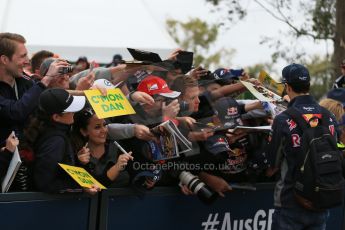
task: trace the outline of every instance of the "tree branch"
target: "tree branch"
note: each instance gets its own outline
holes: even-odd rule
[[[278,4],[275,6],[274,6],[271,4],[272,7],[276,8],[279,14],[279,16],[273,12],[273,11],[268,8],[258,0],[254,0],[257,4],[273,17],[278,20],[286,24],[296,33],[298,37],[302,35],[308,36],[314,39],[315,40],[322,40],[329,39],[334,40],[334,38],[332,37],[319,36],[309,32],[305,30],[301,30],[294,26],[282,11]]]

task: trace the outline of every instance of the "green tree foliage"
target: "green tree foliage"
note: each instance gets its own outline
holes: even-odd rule
[[[280,57],[290,62],[291,58],[297,61],[304,61],[303,58],[306,55],[303,49],[292,50],[290,46],[282,46],[281,38],[284,38],[285,42],[289,39],[291,40],[290,44],[297,43],[299,38],[303,38],[307,37],[317,41],[332,41],[334,45],[334,51],[331,68],[333,68],[334,73],[332,79],[336,77],[340,74],[339,65],[341,61],[345,56],[345,0],[256,0],[250,0],[261,7],[274,18],[289,26],[291,29],[288,34],[280,34],[278,38],[265,38],[262,43],[268,43],[270,47],[277,47],[277,52],[272,54],[273,61],[277,61]],[[216,7],[213,9],[219,13],[222,12],[233,18],[238,19],[243,18],[246,14],[247,1],[232,0],[230,5],[228,0],[207,0],[205,1],[211,3]],[[296,12],[304,18],[296,17]],[[228,10],[220,10],[225,7],[228,7]],[[233,19],[228,22],[233,23]]]
[[[262,44],[266,43],[277,51],[272,54],[273,63],[279,59],[283,59],[290,63],[295,62],[300,62],[306,64],[310,69],[312,80],[311,92],[316,98],[320,98],[330,89],[330,85],[340,74],[339,64],[345,57],[345,0],[252,0],[274,18],[289,26],[291,30],[286,34],[279,34],[279,38],[265,37],[261,43]],[[242,19],[246,14],[247,1],[232,0],[230,4],[228,0],[207,0],[205,1],[211,3],[215,6],[214,10],[218,13],[222,12],[228,15],[232,19],[227,22],[232,24],[235,19]],[[297,48],[298,41],[303,38],[311,38],[314,42],[331,41],[333,44],[334,52],[331,59],[327,56],[323,58],[317,56],[310,58],[303,48]],[[304,17],[296,17],[296,12]],[[221,10],[226,6],[228,10]]]
[[[312,95],[318,100],[326,94],[331,88],[333,82],[332,79],[332,70],[331,65],[332,67],[331,59],[326,57],[314,56],[313,56],[311,61],[307,63],[304,63],[309,70],[311,78],[311,87],[310,94]]]
[[[335,14],[336,16],[335,0],[319,0],[315,2],[315,7],[313,7],[311,11],[312,17],[312,31],[314,31],[320,38],[321,39],[330,39],[334,40],[335,32],[335,27],[336,21]]]
[[[214,45],[217,40],[219,32],[218,29],[218,25],[214,24],[209,24],[197,18],[193,18],[186,22],[182,22],[171,19],[166,20],[167,30],[170,35],[175,41],[182,49],[194,52],[194,65],[197,66],[201,65],[206,68],[212,67],[217,67],[221,65],[229,66],[231,58],[235,50],[225,48],[215,49]]]

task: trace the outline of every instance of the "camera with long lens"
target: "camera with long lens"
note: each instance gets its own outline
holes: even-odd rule
[[[64,66],[59,68],[59,73],[62,74],[67,74],[73,72],[73,66],[71,65],[69,66]]]
[[[219,195],[210,188],[196,176],[191,173],[187,171],[182,171],[179,175],[180,182],[188,187],[193,193],[197,195],[200,200],[207,204],[211,204],[214,200],[215,201],[218,196]]]

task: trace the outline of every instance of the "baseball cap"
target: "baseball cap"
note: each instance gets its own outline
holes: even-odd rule
[[[206,149],[211,153],[215,155],[225,152],[229,151],[230,149],[228,142],[226,139],[227,138],[223,135],[213,135],[206,140],[205,145]]]
[[[343,88],[335,88],[337,89],[333,89],[327,93],[327,98],[328,98],[341,102],[345,108],[345,89]]]
[[[106,89],[113,89],[117,87],[111,83],[111,82],[106,79],[98,79],[94,81],[93,86],[98,86],[102,87]]]
[[[239,75],[234,74],[233,70],[225,68],[219,68],[215,70],[212,75],[215,81],[220,84],[227,84],[231,83],[232,80],[237,80],[239,79]],[[243,70],[242,71],[243,73]]]
[[[280,83],[309,83],[310,81],[310,77],[308,69],[302,65],[293,63],[283,68],[282,73],[282,82]]]
[[[239,125],[243,125],[241,118],[240,119],[241,114],[240,107],[236,100],[230,97],[225,97],[220,99],[219,99],[214,103],[213,107],[215,110],[215,112],[224,127],[230,128],[234,128]]]
[[[144,92],[152,96],[158,94],[162,96],[170,98],[174,98],[178,97],[181,93],[176,91],[172,91],[168,86],[166,82],[166,81],[159,77],[152,75],[148,75],[147,77],[140,82],[137,88],[138,91]]]
[[[52,63],[57,60],[59,59],[55,58],[48,58],[46,59],[42,62],[42,63],[40,67],[40,74],[41,76],[45,76],[47,73],[51,64]]]
[[[51,88],[46,90],[40,95],[39,100],[39,108],[49,114],[57,114],[69,112],[77,112],[84,108],[85,102],[85,97],[83,96],[73,96],[69,94],[66,90],[58,88]]]

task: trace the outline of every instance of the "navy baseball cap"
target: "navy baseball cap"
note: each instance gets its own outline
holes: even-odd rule
[[[213,107],[215,111],[215,113],[218,117],[223,126],[229,128],[234,128],[239,125],[243,125],[242,121],[240,117],[241,115],[240,106],[235,99],[234,99],[230,97],[222,97],[224,98],[219,99],[214,103]]]
[[[210,137],[205,141],[205,146],[208,151],[209,152],[215,155],[217,155],[221,153],[228,152],[230,149],[229,144],[225,136],[226,135],[214,135]]]
[[[293,63],[283,68],[282,73],[282,82],[280,83],[288,83],[286,84],[293,83],[309,83],[310,81],[310,77],[308,69],[302,65]]]
[[[337,89],[333,89],[327,93],[327,98],[328,98],[341,102],[345,108],[345,89],[343,88],[335,88]]]
[[[213,72],[214,79],[219,80],[231,80],[233,79],[238,80],[239,78],[239,76],[235,74],[234,73],[231,69],[221,68],[219,68]],[[243,73],[243,70],[242,71]]]
[[[212,73],[208,74],[200,79],[197,83],[201,86],[207,85],[213,83],[217,83],[221,85],[227,85],[232,83],[234,79],[235,80],[239,80],[239,76],[234,75],[231,69],[221,68],[219,68]]]

